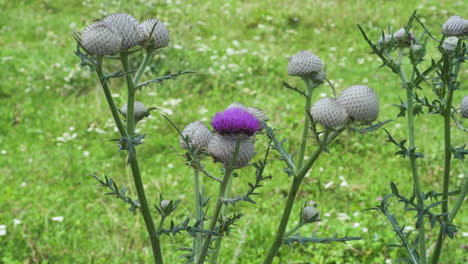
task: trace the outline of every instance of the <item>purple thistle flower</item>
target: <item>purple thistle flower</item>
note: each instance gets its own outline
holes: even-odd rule
[[[211,124],[216,131],[221,135],[232,134],[237,134],[242,133],[251,136],[257,132],[261,129],[260,123],[256,117],[242,108],[232,107],[234,108],[229,108],[222,112],[217,113],[212,119]]]

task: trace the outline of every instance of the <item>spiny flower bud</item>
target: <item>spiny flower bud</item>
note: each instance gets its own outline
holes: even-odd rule
[[[119,34],[114,31],[111,26],[103,22],[95,22],[86,28],[81,35],[81,39],[80,43],[83,48],[88,52],[94,55],[104,56],[105,55],[113,55],[119,51],[122,40]]]
[[[319,212],[316,207],[312,206],[307,206],[302,209],[302,212],[301,217],[303,222],[308,223],[315,222],[319,220]]]
[[[140,29],[145,41],[150,39],[150,46],[156,49],[166,47],[168,46],[170,39],[170,35],[168,31],[163,23],[157,19],[153,18],[146,20],[139,25]]]
[[[167,210],[167,209],[171,202],[171,200],[162,200],[160,203],[161,207],[164,211]]]
[[[393,37],[393,35],[391,34],[384,34],[383,37],[381,33],[378,40],[377,43],[377,45],[380,47],[386,47],[390,44]]]
[[[466,96],[462,99],[460,107],[460,110],[462,117],[467,118],[468,118],[468,96]]]
[[[459,39],[457,37],[453,36],[446,38],[443,42],[441,46],[444,50],[448,52],[452,52],[456,50],[458,42]]]
[[[411,45],[411,43],[415,41],[415,37],[414,33],[410,31],[406,36],[406,33],[405,28],[402,28],[395,32],[393,36],[397,43],[402,45],[407,46]]]
[[[249,162],[254,155],[255,154],[254,149],[253,141],[248,138],[248,136],[242,134],[236,135],[222,135],[215,133],[211,138],[208,144],[208,154],[213,157],[215,161],[223,163],[226,166],[231,166],[234,168],[241,168],[247,166]],[[239,149],[235,161],[233,161],[234,155],[236,148],[239,139]]]
[[[136,123],[145,117],[148,116],[148,112],[146,106],[142,103],[138,101],[135,101],[134,104],[134,122]],[[127,109],[128,107],[126,103],[121,109],[122,114],[126,117],[127,115]]]
[[[238,102],[235,102],[231,104],[225,109],[236,108],[240,108],[244,110],[248,111],[248,107],[244,106],[243,104]]]
[[[322,60],[317,56],[313,54],[309,51],[299,51],[293,56],[289,58],[288,67],[288,74],[295,76],[308,76],[321,70],[323,66]]]
[[[379,112],[379,106],[378,99],[376,94],[370,87],[363,85],[354,85],[344,90],[338,98],[338,102],[344,107],[352,120],[361,123],[370,123],[376,120],[378,116]]]
[[[311,113],[313,119],[321,124],[325,127],[330,128],[337,127],[346,124],[349,118],[345,108],[338,103],[335,99],[328,98],[324,98],[319,100],[312,106]]]
[[[183,137],[187,137],[189,144],[195,148],[205,150],[207,149],[208,143],[213,134],[211,132],[202,121],[195,121],[186,126],[182,132]],[[181,137],[179,141],[182,148],[186,148],[188,147],[186,143],[182,137]]]
[[[442,27],[442,34],[446,36],[460,36],[466,34],[466,23],[465,21],[462,17],[458,16],[451,16],[447,21]]]
[[[115,14],[112,14],[104,18],[102,21],[112,26],[115,31],[121,36],[122,42],[120,48],[122,50],[126,50],[140,44],[143,40],[142,35],[140,31],[138,22],[135,18],[128,14],[124,13],[119,13]]]
[[[415,44],[412,45],[410,51],[412,55],[414,58],[418,58],[422,59],[424,57],[425,53],[425,48],[424,50],[423,45],[415,43]]]
[[[219,133],[223,135],[232,134],[238,134],[242,133],[251,136],[258,132],[261,128],[260,122],[258,121],[256,117],[247,111],[241,108],[232,107],[225,110],[225,111],[217,113],[212,119],[211,124],[215,130]]]
[[[267,120],[267,116],[266,115],[261,109],[254,107],[249,107],[247,111],[256,117],[258,121],[263,122]]]

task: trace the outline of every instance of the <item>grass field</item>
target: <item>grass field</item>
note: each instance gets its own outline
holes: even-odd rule
[[[106,175],[115,179],[119,185],[130,187],[129,195],[135,197],[130,171],[126,170],[124,157],[108,139],[118,138],[102,92],[94,73],[79,66],[79,59],[73,53],[76,48],[72,35],[96,19],[115,12],[128,12],[140,20],[157,16],[171,31],[171,46],[159,51],[144,79],[184,70],[193,70],[197,73],[146,88],[137,95],[137,100],[159,108],[181,127],[195,120],[209,121],[211,116],[236,101],[263,109],[282,138],[288,138],[287,147],[292,151],[298,150],[303,118],[303,99],[282,87],[282,79],[294,86],[303,87],[301,80],[287,75],[287,57],[305,49],[311,50],[326,63],[328,75],[339,92],[353,84],[367,84],[378,93],[381,107],[379,120],[396,119],[385,126],[398,140],[406,136],[405,119],[397,119],[398,110],[394,105],[405,96],[397,78],[387,69],[377,70],[381,63],[369,50],[356,25],[360,23],[375,40],[388,24],[397,29],[405,25],[414,9],[418,9],[419,18],[439,37],[440,27],[452,14],[467,17],[464,1],[302,1],[280,0],[236,1],[151,0],[141,1],[14,1],[0,0],[0,63],[2,70],[0,82],[0,223],[7,232],[0,236],[0,263],[152,263],[151,251],[142,217],[127,211],[127,205],[111,197],[103,195],[105,191],[88,174]],[[378,204],[380,198],[390,192],[389,183],[395,181],[403,192],[410,193],[412,189],[409,161],[393,155],[395,147],[387,142],[383,129],[366,135],[347,132],[331,148],[331,155],[323,155],[303,184],[289,226],[299,221],[300,205],[313,200],[319,203],[323,221],[302,231],[303,236],[315,231],[318,236],[361,236],[364,240],[343,244],[283,247],[275,263],[393,263],[405,251],[385,250],[385,245],[399,243],[384,216],[374,211],[362,211]],[[139,124],[140,133],[148,133],[144,145],[139,146],[141,169],[149,200],[157,204],[161,192],[166,198],[183,200],[173,219],[179,223],[192,209],[192,172],[170,146],[179,146],[177,133],[156,111],[152,116]],[[291,181],[281,170],[284,165],[273,160],[266,170],[275,177],[261,188],[255,204],[242,203],[233,210],[245,214],[232,236],[223,241],[219,263],[260,263],[273,238]],[[443,163],[443,128],[441,116],[417,116],[417,144],[426,157],[420,160],[423,189],[441,191]],[[468,217],[465,204],[455,222],[462,230],[453,241],[446,240],[441,263],[455,264],[467,261],[466,240]],[[183,263],[177,248],[191,246],[190,237],[162,237],[165,263]],[[246,169],[234,183],[233,193],[243,192],[254,178],[253,169]],[[112,81],[112,91],[119,106],[125,103],[125,87],[120,80]],[[457,189],[463,176],[463,164],[455,160],[451,177],[452,189]],[[454,128],[453,142],[456,147],[467,143],[466,134]],[[255,143],[260,159],[267,144],[266,136],[260,136]],[[218,185],[205,179],[206,192],[215,196]],[[329,85],[319,87],[318,97],[332,95]],[[457,106],[467,89],[464,85],[454,100]],[[428,238],[432,244],[437,230],[432,230]],[[467,71],[464,65],[460,79],[464,81]],[[430,88],[426,84],[424,94],[430,95]],[[219,167],[210,166],[215,173]]]

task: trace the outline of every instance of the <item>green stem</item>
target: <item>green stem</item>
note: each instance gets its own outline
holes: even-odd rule
[[[454,206],[451,211],[448,218],[450,224],[452,222],[457,214],[463,203],[468,192],[468,167],[465,167],[463,182],[462,188],[460,193],[459,196],[458,196]]]
[[[132,151],[128,151],[130,165],[139,201],[140,205],[140,210],[143,216],[147,231],[150,237],[153,253],[155,264],[162,264],[163,262],[159,238],[157,234],[154,222],[148,205],[140,173],[137,157],[136,149],[133,147]],[[132,79],[130,74],[126,74],[125,77],[127,84],[128,93],[127,104],[127,113],[126,117],[127,121],[127,135],[130,137],[134,136],[135,125],[134,120],[134,112],[135,90]],[[128,52],[123,50],[120,54],[122,64],[125,72],[129,72],[130,68],[128,60]]]
[[[298,225],[289,231],[285,233],[284,238],[287,238],[288,237],[298,230],[303,226],[306,224],[302,222],[301,221]]]
[[[311,78],[303,78],[307,88],[306,89],[306,98],[305,113],[304,124],[301,142],[300,149],[297,158],[296,162],[296,166],[297,170],[300,170],[302,166],[304,160],[305,150],[307,145],[309,126],[310,126],[310,122],[308,112],[310,111],[311,107],[312,94],[315,87],[313,83],[310,79]]]
[[[142,75],[146,68],[154,53],[154,50],[146,50],[144,54],[144,56],[142,62],[139,67],[132,81],[133,81],[134,88],[137,85]]]
[[[451,136],[451,128],[450,123],[451,117],[452,103],[454,91],[452,84],[456,83],[460,67],[461,61],[455,65],[455,70],[452,72],[451,62],[448,68],[449,68],[449,75],[453,76],[453,80],[449,78],[447,86],[448,91],[444,109],[443,113],[444,121],[444,145],[445,153],[444,176],[443,182],[442,205],[442,209],[443,221],[448,224],[454,219],[450,218],[448,206],[449,181],[450,177],[451,159],[452,155]],[[442,224],[439,231],[435,249],[432,258],[432,264],[437,264],[442,250],[443,244],[445,240],[446,226],[445,228]],[[452,216],[453,218],[455,216],[458,210],[457,209]],[[460,198],[462,194],[461,192],[459,198]]]
[[[273,260],[281,246],[283,242],[285,232],[295,199],[302,181],[309,170],[318,158],[323,151],[323,147],[318,147],[314,152],[311,157],[306,164],[293,179],[292,183],[283,212],[280,223],[277,230],[276,235],[272,244],[263,263],[266,264],[271,264]],[[328,137],[327,141],[323,143],[325,147],[333,141],[344,129],[340,129]]]
[[[217,202],[214,213],[212,217],[211,222],[209,228],[210,231],[214,231],[223,205],[222,198],[224,198],[228,184],[230,178],[234,169],[232,168],[226,168],[225,171],[223,179],[220,185],[220,190],[218,196]],[[200,257],[197,263],[200,264],[204,263],[206,256],[208,252],[209,246],[211,242],[211,235],[207,234],[205,239]]]
[[[219,255],[220,247],[222,240],[222,236],[215,241],[215,244],[213,250],[213,255],[211,259],[211,263],[214,264],[216,264]],[[233,178],[231,177],[228,182],[227,185],[225,195],[226,197],[230,197],[231,193],[232,185]],[[221,217],[226,216],[228,211],[228,207],[226,206],[225,206],[221,213]]]
[[[109,107],[111,111],[113,118],[116,124],[121,137],[125,137],[126,135],[126,131],[118,112],[117,107],[116,107],[106,80],[102,68],[102,64],[103,62],[102,57],[100,57],[96,66],[96,72],[100,81],[102,87]]]
[[[411,86],[409,86],[407,81],[406,76],[402,69],[400,64],[399,71],[399,75],[402,82],[402,87],[406,90],[407,94],[407,113],[409,141],[410,157],[410,161],[413,178],[413,183],[414,187],[413,191],[416,195],[417,203],[420,208],[424,208],[424,202],[420,185],[421,186],[418,174],[418,170],[416,162],[415,147],[414,115],[414,107],[413,103],[414,99],[413,90]],[[426,246],[425,239],[424,221],[421,221],[421,224],[419,228],[419,240],[420,258],[421,264],[426,264],[427,262]]]
[[[198,228],[203,229],[203,227],[204,219],[203,210],[200,198],[201,194],[200,183],[199,171],[198,170],[194,170],[194,174],[195,202],[195,220],[200,223],[198,227]],[[194,262],[195,264],[198,260],[201,253],[201,248],[203,241],[202,237],[200,233],[196,233],[196,236],[194,242]]]

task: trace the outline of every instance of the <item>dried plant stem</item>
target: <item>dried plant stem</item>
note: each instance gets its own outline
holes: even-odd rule
[[[143,216],[147,231],[150,237],[153,253],[155,264],[162,264],[163,262],[161,251],[160,243],[147,201],[141,177],[137,158],[136,149],[128,152],[129,156],[129,161],[140,205],[140,210]],[[127,113],[126,117],[127,121],[127,135],[130,137],[134,136],[135,125],[134,120],[134,112],[135,90],[133,81],[130,74],[125,75],[128,92],[127,109]],[[128,54],[126,51],[122,51],[120,55],[122,64],[125,72],[129,72],[130,68],[128,60]]]
[[[294,204],[295,198],[298,192],[303,179],[307,173],[323,151],[344,129],[339,130],[334,132],[328,137],[325,142],[314,151],[311,157],[303,167],[296,174],[293,179],[291,186],[283,212],[280,223],[277,230],[276,235],[272,244],[263,263],[266,264],[271,264],[278,251],[283,243],[285,233],[289,218]]]
[[[215,228],[223,205],[222,198],[224,198],[226,193],[226,189],[227,189],[230,178],[234,169],[230,167],[226,167],[225,170],[223,179],[221,183],[216,206],[210,223],[209,230],[213,232]],[[197,263],[199,264],[203,264],[207,255],[210,243],[211,243],[211,235],[207,234],[205,238],[202,250],[200,256]]]
[[[410,154],[409,156],[413,178],[413,190],[416,195],[417,203],[420,208],[424,208],[424,204],[418,172],[418,169],[416,161],[415,148],[414,114],[414,107],[413,103],[414,99],[413,88],[409,85],[405,74],[400,63],[399,67],[399,74],[403,87],[407,93],[407,118],[408,126],[409,146]],[[420,225],[418,230],[419,234],[420,264],[427,264],[426,255],[426,247],[425,238],[424,221],[420,221]],[[400,51],[400,57],[404,53],[402,48]]]

